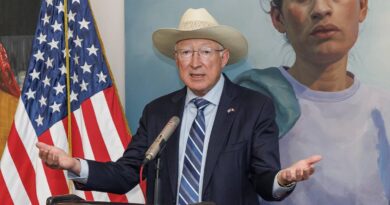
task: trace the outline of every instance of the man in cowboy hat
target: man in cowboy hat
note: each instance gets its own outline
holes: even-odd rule
[[[320,160],[320,156],[314,156],[300,161],[286,169],[280,170],[278,143],[278,130],[276,125],[273,104],[270,99],[258,93],[234,84],[221,72],[225,65],[235,63],[246,56],[248,48],[247,41],[241,33],[233,28],[221,25],[204,9],[188,9],[181,19],[178,29],[160,29],[154,32],[153,41],[156,48],[163,54],[176,61],[180,77],[186,86],[177,91],[154,100],[145,107],[137,132],[121,158],[115,162],[104,163],[87,160],[78,160],[70,157],[62,150],[40,143],[36,144],[40,151],[40,156],[48,166],[68,170],[78,175],[89,170],[86,175],[76,179],[76,186],[81,189],[120,193],[125,193],[139,183],[139,171],[148,147],[152,144],[168,120],[173,116],[179,116],[182,120],[178,128],[166,143],[165,149],[161,155],[159,203],[164,204],[190,204],[202,201],[211,201],[217,204],[259,204],[257,193],[267,200],[281,200],[291,192],[294,187],[295,182],[307,179],[314,171],[313,165]],[[154,202],[154,189],[156,164],[153,160],[146,166],[147,170],[144,174],[147,178],[147,202]]]

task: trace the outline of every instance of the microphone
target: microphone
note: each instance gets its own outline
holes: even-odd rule
[[[155,158],[162,148],[164,148],[165,145],[170,136],[172,135],[180,121],[179,117],[175,116],[173,116],[168,122],[160,133],[157,137],[153,143],[146,152],[145,155],[145,157],[142,164],[144,165]]]

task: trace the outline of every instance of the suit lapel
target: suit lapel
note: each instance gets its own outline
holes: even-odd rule
[[[214,123],[210,137],[207,153],[206,163],[204,172],[203,187],[202,195],[207,187],[220,154],[226,144],[228,139],[228,135],[235,116],[235,112],[227,112],[231,108],[236,108],[237,106],[234,100],[236,94],[234,85],[230,81],[226,76],[225,79],[225,83],[221,98],[216,115]]]
[[[166,153],[166,158],[165,162],[168,169],[169,179],[171,185],[171,189],[174,196],[172,197],[175,197],[177,192],[178,170],[178,158],[179,142],[181,122],[180,122],[175,131],[167,142]],[[172,106],[173,110],[171,114],[173,116],[178,116],[181,120],[183,114],[186,92],[186,88],[181,89],[176,95],[172,97]]]

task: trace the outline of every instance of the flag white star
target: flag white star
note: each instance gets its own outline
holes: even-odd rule
[[[63,75],[67,73],[67,69],[66,69],[65,65],[61,65],[63,66],[59,67],[60,72],[61,70],[61,75]]]
[[[87,87],[89,83],[86,83],[83,79],[81,85],[80,83],[81,91],[88,91]]]
[[[60,4],[57,6],[56,7],[58,10],[58,14],[61,14],[59,13],[64,12],[64,6],[61,1]]]
[[[106,83],[106,79],[107,75],[104,75],[102,71],[98,74],[96,74],[99,79],[98,81],[99,83],[102,82]]]
[[[27,96],[27,99],[35,99],[35,95],[36,91],[32,91],[31,87],[30,89],[29,87],[29,91],[24,94]]]
[[[55,42],[54,37],[50,43],[47,43],[51,46],[51,50],[53,50],[53,48],[54,48],[58,49],[58,45],[59,41],[56,41]]]
[[[80,29],[81,31],[83,27],[84,28],[88,30],[89,29],[88,26],[90,22],[86,21],[84,17],[82,20],[83,21],[78,22],[80,25]]]
[[[32,80],[37,79],[39,80],[39,76],[40,72],[37,72],[36,69],[33,69],[33,72],[29,74],[32,78]]]
[[[46,86],[50,86],[50,78],[47,77],[49,76],[45,76],[45,79],[42,81],[44,85],[44,89]]]
[[[54,24],[50,26],[54,29],[54,31],[55,33],[58,29],[58,31],[62,31],[62,27],[61,29],[62,24],[59,24],[57,21],[57,19]]]
[[[86,61],[82,67],[81,65],[82,71],[83,69],[83,74],[87,72],[91,73],[91,69],[90,71],[91,65],[88,65]]]
[[[75,63],[75,65],[79,65],[79,55],[78,57],[76,53],[73,59]]]
[[[78,3],[80,4],[80,0],[72,0],[72,4],[77,2]]]
[[[64,56],[65,59],[66,57],[66,53],[64,48],[62,51],[62,52]],[[69,49],[68,52],[68,56],[70,56],[71,49]]]
[[[89,55],[90,57],[93,53],[96,57],[97,55],[98,48],[95,48],[93,44],[92,45],[89,49],[88,47],[87,50],[89,51]]]
[[[39,101],[40,105],[40,107],[46,106],[47,105],[46,100],[47,102],[47,98],[46,98],[42,95]]]
[[[39,44],[43,44],[41,43],[46,42],[46,39],[47,35],[43,35],[42,31],[39,36],[40,37],[37,37],[38,42],[39,40]]]
[[[75,22],[75,19],[76,13],[73,13],[71,9],[68,13],[68,18],[69,22],[73,22],[71,21]]]
[[[42,53],[39,49],[36,54],[32,55],[36,58],[36,61],[42,60],[43,62],[44,58],[43,55],[45,54],[43,53]]]
[[[49,57],[48,57],[45,63],[47,68],[48,69],[49,69],[53,67],[53,63],[54,59],[52,59]]]
[[[77,46],[81,48],[82,47],[81,42],[82,44],[83,39],[80,39],[79,36],[76,36],[76,39],[74,40],[73,41],[76,46],[77,48]]]
[[[41,19],[43,22],[44,27],[46,24],[49,24],[50,18],[52,16],[50,16],[45,13],[45,16]]]
[[[73,38],[73,32],[69,27],[68,34],[68,39]]]
[[[78,101],[77,96],[79,95],[72,90],[70,96],[70,102],[74,101]]]
[[[43,120],[44,118],[40,116],[40,115],[39,113],[38,118],[35,119],[35,123],[36,122],[38,127],[43,125]]]
[[[52,7],[53,5],[53,0],[46,0],[47,6],[51,5]]]
[[[52,109],[52,113],[59,112],[60,112],[60,108],[61,104],[62,103],[58,104],[54,101],[54,103],[50,106],[48,106]]]
[[[64,93],[63,90],[65,87],[65,85],[62,85],[58,82],[56,87],[54,87],[54,90],[56,90],[56,95],[61,94],[59,93]]]
[[[75,72],[72,77],[71,75],[71,78],[73,82],[73,84],[80,82],[78,80],[78,76]]]

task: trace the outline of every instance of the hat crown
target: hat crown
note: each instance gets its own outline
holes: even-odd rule
[[[217,21],[210,15],[206,9],[202,8],[198,9],[195,9],[189,8],[183,15],[178,26],[178,30],[186,31],[190,31],[209,27],[217,26],[219,25]]]
[[[204,39],[216,41],[225,48],[229,50],[230,56],[228,60],[228,64],[232,64],[237,62],[246,56],[248,51],[248,45],[244,36],[237,30],[231,27],[219,24],[213,16],[204,8],[194,9],[190,8],[183,13],[177,28],[165,28],[159,29],[154,32],[152,37],[154,46],[164,55],[175,60],[175,44],[181,40],[196,39]]]

